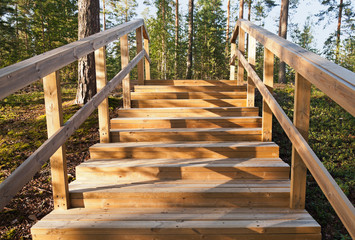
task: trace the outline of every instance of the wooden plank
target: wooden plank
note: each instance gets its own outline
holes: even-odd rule
[[[111,42],[143,25],[143,19],[138,19],[120,25],[111,29],[90,36],[80,40],[47,52],[4,68],[0,70],[0,100],[30,84],[54,72],[88,54],[106,45]]]
[[[248,36],[248,61],[251,66],[255,69],[256,59],[256,42],[254,38],[250,36]],[[254,107],[255,103],[255,86],[253,81],[248,74],[248,78],[247,83],[248,81],[247,90],[247,106],[250,107]]]
[[[57,131],[47,140],[8,177],[0,184],[0,207],[1,210],[16,194],[25,184],[31,180],[35,173],[39,171],[44,163],[58,150],[73,133],[90,115],[98,106],[117,86],[123,79],[138,63],[144,56],[145,53],[142,51],[129,63],[127,67],[120,71],[108,84],[77,112]]]
[[[247,32],[263,45],[283,60],[296,71],[321,90],[336,102],[351,114],[355,116],[355,89],[355,73],[352,72],[320,57],[313,53],[305,50],[297,45],[286,40],[260,27],[245,20],[241,20],[237,23],[243,30]]]
[[[295,87],[294,122],[295,126],[305,140],[306,141],[308,140],[308,136],[310,113],[311,84],[311,83],[302,76],[296,72]],[[290,208],[305,208],[306,194],[306,188],[307,168],[302,159],[294,147],[292,147],[292,153],[291,176],[291,187],[290,204]]]
[[[59,72],[53,72],[53,73],[43,78],[43,83],[45,104],[48,138],[52,136],[62,127],[63,123],[62,98],[61,99],[60,79]],[[54,208],[67,209],[69,208],[69,198],[68,185],[66,155],[65,147],[64,143],[50,158],[52,183],[53,194]]]
[[[270,92],[260,79],[253,69],[249,66],[242,53],[238,52],[238,56],[244,66],[249,73],[263,97],[293,144],[296,150],[324,193],[328,200],[331,204],[339,217],[349,232],[350,236],[355,237],[355,225],[353,224],[355,221],[355,208],[340,188],[324,166],[297,129],[292,123]]]
[[[134,86],[134,90],[137,92],[214,92],[212,91],[219,92],[237,92],[246,91],[246,85],[238,86],[170,86],[164,85],[166,86],[150,85],[146,85],[144,86]]]
[[[239,29],[239,34],[238,49],[240,52],[244,54],[245,52],[245,31],[240,28]],[[241,64],[239,60],[238,63],[237,80],[237,84],[240,85],[244,84],[244,69],[242,64]]]
[[[109,132],[110,128],[109,105],[108,98],[105,98],[101,104],[98,107],[99,128],[100,140],[101,143],[109,143],[110,141],[110,136]],[[95,60],[96,76],[97,92],[101,91],[104,86],[106,86],[107,82],[106,63],[106,58],[105,47],[103,47],[95,51]]]
[[[144,39],[148,41],[149,42],[150,42],[150,38],[149,35],[145,22],[143,20],[143,26],[142,24],[143,30],[143,35]]]
[[[162,99],[164,100],[157,99],[153,99],[151,100],[132,100],[132,107],[137,108],[154,108],[177,107],[246,107],[247,103],[246,104],[246,99]]]
[[[146,57],[145,62],[145,78],[146,80],[150,80],[151,79],[150,72],[150,62]],[[144,40],[144,48],[148,56],[149,56],[149,40],[145,39]]]
[[[146,81],[146,85],[164,85],[183,86],[236,86],[237,84],[236,80],[188,80],[180,79],[182,80],[152,80]]]
[[[143,27],[140,27],[136,29],[136,38],[137,50],[137,54],[141,52],[143,49]],[[144,60],[142,59],[138,64],[137,66],[138,82],[139,85],[144,85]]]
[[[266,48],[264,48],[264,69],[263,71],[264,83],[268,88],[271,94],[273,90],[273,84],[274,78],[273,80],[274,68],[274,56],[271,51],[270,51]],[[266,141],[267,142],[272,141],[272,112],[265,100],[263,100],[262,111],[262,127],[263,131],[262,136],[262,141]]]
[[[246,97],[246,92],[171,92],[137,92],[132,92],[131,95],[131,99],[134,100],[138,100],[159,99],[245,99]]]
[[[230,65],[230,80],[235,80],[235,65],[233,61],[233,64]],[[234,55],[235,55],[236,51],[236,44],[237,43],[233,42],[231,44],[231,60]]]
[[[121,63],[122,69],[126,67],[128,65],[129,61],[129,48],[128,35],[126,35],[122,37],[121,36],[120,41],[121,59]],[[122,83],[123,101],[123,107],[126,108],[131,108],[131,95],[130,78],[129,74],[123,79]]]
[[[262,119],[259,117],[195,117],[175,118],[171,117],[161,118],[156,118],[151,117],[147,118],[117,118],[111,119],[111,129],[138,129],[161,128],[218,128],[222,127],[227,128],[248,128],[261,127]]]

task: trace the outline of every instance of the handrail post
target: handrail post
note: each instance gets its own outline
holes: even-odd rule
[[[230,80],[235,80],[235,63],[234,63],[230,65]],[[235,41],[233,42],[231,42],[231,58],[233,58],[233,57],[236,53],[236,45]]]
[[[142,26],[136,29],[136,38],[137,50],[137,54],[141,52],[143,49],[143,28]],[[143,59],[138,63],[137,67],[138,75],[138,85],[144,85],[144,60]]]
[[[129,50],[128,35],[126,34],[120,38],[121,61],[121,63],[122,69],[128,65],[129,61]],[[127,108],[131,108],[131,100],[130,77],[128,73],[127,76],[123,79],[122,83],[123,101],[123,107],[127,109]]]
[[[272,94],[273,90],[273,84],[274,78],[273,80],[274,68],[274,55],[269,49],[265,48],[264,47],[264,52],[263,79],[264,83],[268,88],[268,89]],[[269,106],[263,98],[262,113],[262,141],[267,142],[272,141],[272,111]]]
[[[249,35],[248,40],[248,61],[251,66],[255,69],[256,59],[256,39]],[[248,73],[247,90],[247,107],[254,107],[255,101],[255,85]]]
[[[245,31],[240,28],[239,29],[239,38],[238,45],[238,49],[243,55],[245,52]],[[244,68],[242,64],[238,58],[238,64],[237,81],[237,85],[242,85],[244,82]]]
[[[310,112],[310,105],[311,87],[311,83],[298,73],[296,71],[295,87],[294,120],[294,124],[303,137],[307,141],[308,139],[309,122]],[[297,209],[305,209],[306,184],[307,168],[302,159],[298,153],[293,146],[292,149],[291,181],[290,204],[290,208]]]
[[[99,130],[100,136],[100,143],[109,143],[110,141],[110,136],[109,129],[110,131],[109,109],[109,105],[108,98],[105,98],[105,99],[98,107]],[[107,85],[107,81],[106,62],[106,58],[105,47],[103,47],[95,51],[95,60],[96,76],[97,90],[98,92]]]
[[[62,104],[59,73],[60,72],[56,71],[43,78],[43,82],[45,105],[47,126],[48,138],[55,134],[58,129],[60,129],[63,124],[63,117]],[[55,209],[69,209],[69,195],[68,186],[67,165],[65,151],[65,145],[62,145],[50,158],[52,185],[53,196],[54,206]]]
[[[150,63],[146,57],[145,60],[145,79],[147,80],[151,80],[150,69]],[[144,48],[148,56],[149,56],[149,39],[144,38]]]

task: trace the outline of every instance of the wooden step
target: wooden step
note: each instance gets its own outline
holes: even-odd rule
[[[138,86],[134,86],[134,91],[137,92],[235,92],[233,91],[242,92],[247,90],[246,85],[242,86],[179,86],[159,85],[136,85]]]
[[[232,107],[245,107],[247,103],[247,99],[157,99],[159,100],[153,99],[155,100],[131,100],[132,107],[137,108],[163,108],[168,107],[166,108],[177,107]]]
[[[118,109],[118,117],[130,117],[128,118],[137,117],[226,117],[226,116],[230,117],[253,116],[258,116],[259,112],[258,108],[254,107],[227,107],[221,108],[223,107],[209,108],[198,108],[195,107],[191,108],[146,108]]]
[[[131,95],[131,99],[134,100],[138,100],[159,99],[246,99],[246,92],[132,92]]]
[[[238,81],[234,80],[145,80],[145,85],[162,85],[181,86],[236,86]]]
[[[172,128],[174,129],[168,128],[165,129],[161,128],[156,129],[128,129],[110,130],[111,142],[165,142],[188,141],[218,141],[216,142],[225,141],[262,141],[262,128]]]
[[[173,143],[151,142],[129,142],[127,143],[101,143],[93,145],[90,149],[90,155],[92,159],[104,159],[123,158],[146,159],[153,159],[162,158],[173,159],[178,158],[182,159],[205,158],[275,158],[279,157],[279,149],[278,145],[272,142],[181,142]]]
[[[208,158],[206,159],[139,159],[105,159],[89,160],[76,167],[76,179],[80,181],[88,181],[92,179],[99,179],[106,182],[115,183],[123,180],[134,181],[139,181],[175,179],[191,180],[192,179],[206,180],[214,179],[218,180],[223,179],[289,179],[289,166],[279,158],[247,158],[212,159]]]
[[[260,117],[188,117],[182,118],[164,117],[156,118],[148,117],[143,118],[117,118],[111,119],[110,125],[111,129],[142,129],[165,128],[261,128],[262,118]]]
[[[95,179],[90,181],[75,181],[69,184],[70,202],[70,206],[75,207],[96,208],[123,208],[128,207],[145,208],[150,207],[169,208],[192,207],[289,207],[290,184],[289,180],[188,180],[165,180],[134,182],[128,182],[124,181],[113,184]]]
[[[198,239],[215,240],[229,240],[233,239],[244,240],[306,240],[321,240],[320,225],[304,210],[293,210],[281,208],[253,208],[249,209],[231,208],[185,208],[181,209],[149,208],[142,209],[132,208],[110,209],[106,210],[77,208],[66,210],[55,210],[33,226],[31,230],[34,240],[77,240],[81,239],[92,240],[112,239],[117,240],[178,240],[194,240]]]

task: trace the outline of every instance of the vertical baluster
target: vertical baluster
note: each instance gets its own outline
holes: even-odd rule
[[[148,60],[148,59],[145,58],[145,73],[146,77],[145,75],[146,80],[150,80],[151,79],[150,72],[150,64]],[[146,52],[148,55],[149,57],[149,41],[148,39],[144,39],[144,48]]]
[[[129,49],[128,40],[128,36],[127,34],[120,38],[121,62],[122,69],[128,65],[129,61]],[[123,79],[122,83],[123,99],[123,107],[126,108],[131,108],[131,101],[130,82],[130,77],[128,73],[127,76]]]
[[[142,51],[143,47],[143,34],[142,30],[143,31],[142,27],[140,27],[136,29],[136,36],[137,50],[137,54],[138,54]],[[144,85],[144,60],[143,59],[138,63],[137,67],[138,75],[138,85]]]
[[[57,71],[50,74],[43,79],[43,83],[45,103],[46,115],[48,137],[51,137],[63,124],[62,100],[61,97],[60,81],[59,72]],[[54,206],[55,209],[69,209],[69,199],[68,184],[67,167],[65,151],[65,144],[54,153],[50,159],[52,183]]]
[[[264,73],[263,79],[264,83],[268,88],[271,93],[272,93],[273,89],[273,85],[274,63],[274,54],[266,48],[264,48],[264,66],[263,75]],[[267,142],[272,140],[272,112],[270,108],[267,103],[263,100],[262,111],[262,141],[266,141]]]
[[[243,55],[245,52],[245,33],[240,27],[239,30],[239,36],[238,49]],[[238,66],[237,85],[241,85],[244,84],[244,68],[241,62],[238,59]]]
[[[110,141],[110,136],[109,132],[110,128],[109,111],[109,105],[108,98],[106,98],[98,107],[99,128],[100,138],[100,142],[103,143],[109,143]],[[98,92],[103,88],[105,87],[107,83],[106,60],[105,47],[103,47],[95,51],[95,60],[96,76],[97,90]]]
[[[230,80],[235,80],[235,64],[231,65],[230,66]],[[236,53],[236,44],[237,43],[233,42],[231,44],[231,59]]]
[[[311,87],[311,83],[298,73],[296,73],[295,86],[295,92],[294,115],[294,124],[306,141],[308,140],[309,121],[310,115],[310,105]],[[291,183],[290,208],[299,209],[305,208],[306,184],[307,169],[303,161],[293,146],[292,150]]]
[[[255,70],[256,56],[256,39],[249,35],[248,39],[248,62]],[[250,107],[254,107],[255,101],[255,85],[252,79],[248,76],[247,91],[247,106]]]

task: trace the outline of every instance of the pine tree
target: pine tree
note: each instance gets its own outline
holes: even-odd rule
[[[189,12],[188,31],[188,45],[187,62],[186,77],[187,79],[191,79],[192,77],[192,59],[193,37],[194,39],[193,33],[194,25],[193,21],[194,15],[194,0],[189,0]]]

